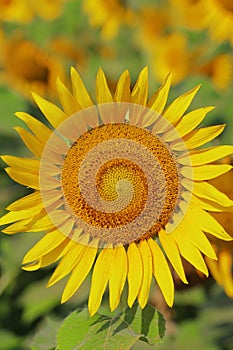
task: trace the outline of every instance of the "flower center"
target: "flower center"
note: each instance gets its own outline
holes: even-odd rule
[[[135,240],[155,235],[169,220],[176,204],[179,191],[179,176],[175,162],[167,147],[157,137],[146,130],[132,125],[116,123],[118,124],[108,124],[97,127],[83,134],[71,147],[67,153],[62,166],[62,185],[67,204],[72,210],[75,215],[88,225],[100,228],[119,228],[132,222],[140,216],[148,215],[144,218],[152,223],[147,231],[139,237],[135,236]],[[104,239],[102,231],[98,234],[94,233],[92,238]],[[114,243],[122,242],[125,238],[113,236]],[[148,208],[148,199],[151,205],[155,208]]]
[[[129,103],[106,103],[81,110],[68,118],[53,132],[46,145],[41,159],[40,174],[40,193],[49,218],[58,229],[71,239],[82,244],[103,247],[125,245],[155,236],[163,228],[168,234],[172,232],[182,219],[189,205],[192,192],[192,168],[186,147],[176,130],[167,120],[153,111],[142,106]],[[183,175],[183,165],[179,162],[180,155],[185,155],[185,173],[189,172],[188,180]]]

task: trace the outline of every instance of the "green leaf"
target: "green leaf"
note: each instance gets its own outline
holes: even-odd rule
[[[128,308],[125,311],[118,315],[113,317],[104,316],[97,314],[92,317],[90,317],[87,309],[74,311],[66,318],[59,330],[57,336],[57,349],[62,350],[71,350],[78,349],[87,350],[91,349],[100,350],[109,350],[122,349],[126,350],[130,349],[139,339],[146,342],[150,345],[154,345],[160,342],[164,335],[165,323],[163,318],[152,306],[148,305],[142,310],[135,304],[132,309]]]

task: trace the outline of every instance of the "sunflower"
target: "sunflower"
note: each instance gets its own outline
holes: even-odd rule
[[[170,24],[170,15],[167,10],[163,7],[157,7],[150,5],[144,5],[140,10],[138,14],[138,19],[135,15],[135,20],[136,28],[138,28],[138,32],[136,38],[136,42],[150,51],[151,51],[152,47],[151,43],[161,36],[168,28]]]
[[[233,147],[225,145],[200,150],[195,149],[216,137],[225,129],[223,125],[195,129],[213,107],[198,108],[190,112],[186,112],[199,88],[198,86],[180,96],[165,108],[171,83],[170,73],[160,88],[148,101],[148,71],[145,67],[140,73],[134,87],[130,88],[130,76],[127,70],[120,76],[114,94],[110,91],[103,69],[98,70],[96,81],[96,104],[90,97],[77,71],[71,68],[72,94],[59,79],[57,86],[62,109],[33,92],[33,98],[53,128],[49,128],[29,114],[20,112],[15,115],[25,122],[29,130],[17,127],[18,133],[34,156],[30,158],[3,156],[3,160],[8,164],[7,173],[13,180],[33,189],[32,193],[7,206],[8,213],[0,219],[0,225],[11,224],[2,231],[7,234],[21,232],[47,232],[43,237],[24,257],[23,270],[32,271],[59,262],[48,283],[49,287],[69,275],[62,297],[62,302],[67,301],[78,289],[93,267],[88,305],[90,314],[95,314],[99,308],[105,291],[108,284],[110,309],[114,310],[118,306],[124,286],[128,285],[128,306],[132,306],[137,298],[142,309],[146,305],[153,275],[168,305],[172,307],[174,296],[174,284],[168,264],[168,259],[181,280],[188,284],[182,263],[182,257],[207,276],[208,270],[203,255],[215,260],[216,255],[205,233],[226,241],[232,240],[223,228],[205,209],[217,208],[221,211],[232,206],[232,201],[206,181],[229,171],[232,167],[228,164],[212,165],[207,164],[232,153]]]
[[[169,71],[173,71],[173,78],[172,83],[175,84],[180,83],[183,79],[189,75],[191,70],[191,66],[193,66],[193,55],[192,51],[188,50],[188,42],[186,37],[183,33],[177,32],[172,32],[158,37],[154,40],[153,47],[149,54],[151,65],[154,72],[155,77],[159,82],[163,81],[165,74]]]
[[[58,0],[54,1],[48,0],[41,0],[40,2],[36,1],[32,1],[28,0],[30,1],[29,5],[30,5],[35,16],[38,16],[46,20],[53,20],[57,18],[61,15],[63,11],[63,7],[67,1],[65,0]]]
[[[169,7],[170,17],[174,25],[180,27],[184,27],[189,30],[195,30],[199,31],[204,29],[204,23],[203,10],[202,5],[200,0],[169,0]]]
[[[211,37],[219,42],[228,41],[233,45],[233,4],[231,0],[199,0],[202,7],[205,25],[209,31]]]
[[[223,53],[224,54],[219,54],[215,57],[214,57],[207,62],[196,67],[196,72],[204,75],[210,78],[216,88],[217,89],[221,91],[226,90],[230,85],[232,81],[233,71],[233,65],[232,58],[231,54]]]
[[[128,8],[119,0],[86,0],[83,4],[83,10],[88,16],[90,25],[94,27],[101,28],[101,34],[104,39],[110,39],[114,38],[117,34],[120,28],[121,24],[131,24],[133,20],[134,16],[133,12]]]
[[[58,75],[63,76],[65,75],[63,68],[55,58],[51,57],[41,48],[34,43],[21,37],[14,37],[9,40],[4,39],[2,45],[2,53],[3,55],[2,60],[3,70],[2,77],[6,83],[21,93],[28,98],[32,98],[30,92],[32,90],[40,94],[54,96],[56,88],[56,80]]]
[[[29,5],[27,0],[0,0],[0,19],[3,21],[11,21],[15,22],[26,23],[31,22],[34,16],[32,10]]]

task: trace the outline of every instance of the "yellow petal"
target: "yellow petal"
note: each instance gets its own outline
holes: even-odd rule
[[[112,312],[117,306],[118,306],[123,288],[124,288],[127,272],[127,257],[125,249],[122,245],[117,247],[113,248],[113,253],[112,260],[109,272],[109,294],[110,308]]]
[[[153,273],[156,280],[167,303],[170,307],[173,305],[174,297],[174,285],[170,269],[168,265],[167,261],[158,245],[157,244],[153,239],[149,239],[148,244],[151,250],[152,255],[153,269]]]
[[[128,268],[128,272],[127,276],[128,280],[128,304],[131,308],[139,292],[140,286],[141,288],[142,278],[142,258],[138,248],[136,244],[135,243],[131,243],[128,248],[127,250]]]
[[[41,208],[35,207],[31,207],[33,208],[22,210],[16,211],[12,211],[6,214],[2,217],[0,219],[0,225],[3,225],[18,221],[24,219],[30,218],[35,215],[39,214],[40,210],[41,212],[42,206]]]
[[[88,303],[88,307],[90,315],[91,316],[95,314],[99,308],[99,307],[101,303],[104,292],[106,288],[109,276],[109,267],[112,261],[112,249],[110,248],[104,248],[100,253],[96,261],[93,271],[91,285],[90,293]]]
[[[137,80],[134,86],[133,90],[131,94],[131,102],[137,104],[141,105],[146,106],[147,102],[148,94],[148,67],[144,67],[146,68],[143,68],[139,75]]]
[[[0,158],[2,158],[4,162],[15,170],[20,171],[18,172],[23,172],[27,171],[29,173],[39,176],[40,162],[39,160],[35,159],[26,158],[11,156],[3,156]]]
[[[98,69],[96,80],[96,94],[97,102],[100,104],[104,103],[113,102],[113,98],[109,88],[107,82],[105,75],[102,69],[100,68]]]
[[[198,86],[187,92],[177,98],[171,103],[163,114],[164,118],[173,125],[177,124],[177,123],[181,118],[190,105],[195,95],[201,86],[199,84]],[[159,132],[163,132],[167,129],[168,125],[164,125],[163,121],[161,121],[161,125],[155,126],[161,131]]]
[[[172,234],[175,241],[177,245],[181,255],[197,269],[203,273],[207,276],[208,276],[208,270],[205,263],[203,258],[200,252],[190,241],[186,239],[185,235],[185,231],[181,231],[178,227]]]
[[[57,84],[57,89],[60,101],[64,111],[66,114],[66,115],[70,116],[80,110],[81,108],[78,104],[76,100],[67,88],[58,77]]]
[[[200,124],[205,117],[208,112],[214,109],[214,107],[204,107],[206,108],[201,108],[194,110],[182,117],[182,118],[178,124],[175,129],[176,133],[178,133],[180,137],[182,137],[190,132]],[[170,133],[166,133],[165,138],[166,136],[166,141],[172,141],[174,138],[174,133],[173,128]]]
[[[203,145],[217,137],[220,133],[221,134],[225,127],[225,125],[215,125],[217,126],[212,126],[204,128],[197,129],[184,136],[183,141],[185,142],[186,146],[188,149],[192,149]],[[175,144],[175,150],[179,150]]]
[[[35,270],[41,267],[45,267],[50,265],[58,260],[63,256],[63,252],[69,241],[69,239],[67,238],[60,244],[52,250],[38,259],[39,260],[32,261],[31,263],[27,263],[24,267],[23,265],[22,268],[24,270],[30,271]],[[24,265],[24,261],[23,259],[23,263]]]
[[[93,247],[86,246],[84,251],[83,252],[78,264],[77,265],[73,270],[67,282],[63,293],[61,302],[63,303],[65,302],[72,297],[72,295],[76,292],[87,276],[90,270],[93,265],[97,252],[97,248]]]
[[[14,234],[20,232],[24,232],[29,228],[27,227],[31,227],[32,218],[30,217],[31,218],[24,219],[16,222],[9,226],[3,230],[1,231],[7,234]]]
[[[232,267],[232,254],[231,250],[227,249],[221,249],[218,255],[219,259],[219,271],[221,275],[222,279],[222,283],[224,287],[224,289],[226,293],[229,297],[233,297],[233,286]]]
[[[67,237],[67,239],[62,242],[62,243],[47,254],[42,256],[41,259],[41,267],[46,267],[52,264],[60,259],[64,255],[64,251],[66,247],[70,240]]]
[[[217,146],[205,149],[193,151],[190,152],[189,155],[190,158],[193,166],[196,166],[205,164],[213,162],[217,160],[225,157],[232,154],[233,152],[233,146],[227,145],[220,145],[222,146]],[[184,156],[179,158],[179,162],[182,164],[186,164],[181,161],[186,157]]]
[[[130,102],[130,76],[128,70],[127,70],[123,72],[119,79],[117,83],[116,90],[114,96],[116,102]]]
[[[146,240],[144,240],[139,243],[138,248],[141,254],[142,259],[143,271],[142,281],[140,289],[138,295],[138,301],[141,308],[143,309],[148,301],[149,293],[151,284],[152,276],[152,258],[151,251]]]
[[[144,68],[143,68],[139,75],[137,80],[134,86],[133,90],[131,94],[131,102],[137,104],[144,106],[146,106],[147,102],[148,94],[148,68],[146,67]]]
[[[40,157],[42,156],[43,151],[44,147],[43,145],[33,134],[26,130],[20,127],[14,127],[14,128],[18,133],[21,138],[27,147],[35,156]]]
[[[30,115],[26,113],[22,112],[18,112],[14,114],[20,119],[24,121],[29,128],[35,135],[44,147],[45,145],[52,133],[52,130],[51,130],[46,126],[38,120]]]
[[[214,260],[207,257],[205,257],[205,260],[209,270],[211,273],[211,274],[218,284],[221,285],[223,284],[222,277],[219,270],[219,261]]]
[[[174,269],[180,278],[184,283],[188,283],[185,274],[181,259],[180,254],[175,241],[174,240],[172,236],[172,234],[168,234],[164,231],[162,229],[159,233],[159,238],[161,242],[163,248],[166,254]]]
[[[27,209],[35,206],[40,207],[44,206],[43,205],[40,193],[37,191],[28,195],[17,200],[9,205],[9,206],[5,209],[14,211]]]
[[[43,98],[37,94],[36,93],[32,93],[32,95],[34,99],[38,106],[49,122],[54,128],[57,128],[67,117],[67,115],[59,108],[55,105],[49,101]]]
[[[7,168],[5,169],[9,176],[15,181],[25,186],[35,189],[39,190],[40,186],[39,185],[39,176],[34,174],[26,173],[27,172],[23,173],[17,171],[12,168]]]
[[[193,179],[197,181],[205,180],[209,180],[217,177],[227,172],[232,169],[232,166],[228,164],[221,164],[219,165],[207,165],[197,166],[192,168],[193,172],[194,173],[190,172],[190,167],[183,167],[181,170],[181,174],[186,177],[189,178]]]
[[[229,198],[227,196],[212,185],[208,183],[204,182],[194,182],[193,187],[193,193],[197,196],[204,200],[207,200],[217,205],[221,205],[227,208],[228,207],[232,207],[233,205],[233,201]]]
[[[83,109],[89,107],[90,107],[94,104],[93,103],[87,91],[79,74],[72,66],[71,71],[71,78],[73,90],[74,97],[75,97],[78,103]]]
[[[192,216],[193,220],[196,224],[199,227],[205,232],[206,232],[214,236],[223,240],[229,241],[233,239],[232,238],[216,220],[208,213],[200,208],[195,206],[194,208],[194,206],[190,208],[190,215]]]
[[[56,228],[55,227],[53,223],[52,223],[48,215],[47,216],[45,212],[42,218],[38,217],[34,217],[34,224],[32,224],[27,228],[25,228],[25,232],[40,232],[52,229]]]
[[[66,236],[62,234],[59,230],[54,230],[56,231],[49,232],[28,251],[24,258],[23,263],[27,264],[28,263],[34,260],[40,259],[39,258],[43,255],[45,255],[58,246],[66,239]]]
[[[193,221],[192,213],[188,210],[184,219],[182,223],[179,227],[179,231],[181,231],[183,235],[184,238],[186,239],[197,248],[204,254],[209,257],[213,259],[217,259],[214,249],[205,235],[198,226],[192,225],[189,223]]]
[[[76,244],[76,245],[70,248],[64,255],[60,261],[51,277],[48,282],[47,286],[49,287],[53,285],[63,278],[72,271],[74,267],[78,264],[83,254],[82,254],[86,247],[77,243]]]
[[[163,84],[162,85],[156,92],[149,101],[147,106],[158,114],[162,114],[164,108],[166,104],[171,84],[172,74],[170,73],[166,78]]]
[[[192,201],[193,203],[197,205],[203,209],[208,210],[206,211],[217,212],[224,212],[222,211],[229,212],[233,212],[233,202],[232,200],[232,205],[227,207],[222,205],[218,203],[212,202],[208,200],[204,199],[199,199],[201,198],[195,197],[193,194]]]

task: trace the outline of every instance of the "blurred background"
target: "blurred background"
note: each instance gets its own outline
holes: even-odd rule
[[[14,127],[22,127],[23,123],[13,114],[18,111],[28,112],[45,122],[30,95],[31,90],[57,103],[56,80],[58,75],[69,87],[69,74],[70,66],[77,68],[94,99],[95,93],[95,75],[100,65],[107,75],[110,88],[114,89],[118,78],[125,69],[129,70],[133,85],[141,69],[145,66],[149,66],[149,87],[150,95],[156,90],[169,72],[173,71],[173,83],[169,101],[201,82],[202,86],[191,108],[213,105],[217,107],[206,119],[205,125],[227,123],[226,130],[213,144],[233,144],[233,4],[232,0],[131,0],[50,0],[0,0],[0,154],[27,156],[29,152],[20,140]],[[72,299],[64,305],[59,304],[65,280],[48,289],[45,287],[52,268],[47,268],[33,273],[22,271],[20,266],[24,255],[44,233],[23,233],[14,236],[0,235],[0,350],[55,349],[55,333],[63,318],[76,308],[85,306],[87,301],[90,279],[86,281]],[[184,262],[190,283],[185,289],[175,277],[177,290],[174,309],[168,309],[155,285],[151,290],[151,301],[167,318],[166,340],[158,348],[162,350],[197,350],[233,350],[233,319],[232,244],[223,245],[215,239],[212,243],[219,257],[219,262],[212,270],[213,277],[205,279]],[[4,163],[0,159],[0,215],[5,214],[5,206],[31,191],[12,181],[4,172]],[[215,180],[215,184],[233,199],[232,181],[233,177],[231,173]],[[233,213],[216,216],[233,237]],[[152,348],[139,341],[134,350]],[[49,341],[51,347],[44,347]]]

